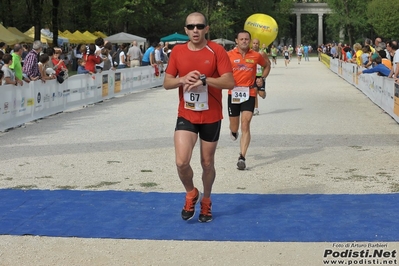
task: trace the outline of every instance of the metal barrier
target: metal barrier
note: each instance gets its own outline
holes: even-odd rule
[[[22,86],[8,85],[0,86],[0,131],[15,127],[22,124],[70,109],[96,103],[120,95],[128,94],[137,91],[162,85],[164,75],[156,76],[153,67],[149,66],[144,67],[130,68],[105,71],[93,75],[85,74],[75,75],[71,76],[61,84],[54,80],[49,80],[44,83],[41,81],[37,81],[26,83]]]

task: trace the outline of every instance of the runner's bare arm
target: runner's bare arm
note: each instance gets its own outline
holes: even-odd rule
[[[269,59],[267,54],[263,53],[262,54],[262,55],[264,58],[266,62],[267,63],[263,66],[261,67],[264,67],[263,74],[262,72],[262,77],[265,78],[269,75],[271,68],[271,63],[270,59]]]
[[[219,77],[217,78],[210,77],[207,77],[206,82],[209,85],[215,88],[222,89],[233,89],[235,83],[232,72],[228,72],[223,74]]]
[[[176,88],[183,85],[183,90],[188,91],[195,87],[202,85],[202,81],[199,80],[200,72],[195,70],[189,73],[183,77],[175,77],[172,75],[166,73],[163,86],[167,90]],[[217,78],[209,77],[206,78],[206,83],[211,86],[215,88],[222,89],[232,89],[235,83],[233,78],[232,71],[224,74]]]
[[[170,74],[166,73],[165,74],[164,82],[163,85],[166,90],[173,89],[183,85],[186,87],[192,85],[193,85],[199,81],[199,78],[200,72],[195,70],[190,72],[185,76],[181,77],[176,77]],[[197,86],[202,83],[202,82],[195,85]]]

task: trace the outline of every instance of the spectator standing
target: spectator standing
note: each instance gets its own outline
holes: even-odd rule
[[[23,51],[21,57],[21,65],[23,66],[25,58],[29,51],[29,48],[27,44],[23,44],[22,47],[23,47]]]
[[[108,59],[104,59],[104,71],[107,70],[115,70],[113,60],[111,53],[113,48],[111,43],[107,41],[105,41],[104,48],[102,51],[103,58],[106,54],[106,58]],[[104,50],[106,50],[105,54],[104,51]]]
[[[98,37],[95,41],[95,48],[96,46],[95,54],[99,56],[101,53],[102,48],[103,50],[104,44],[104,39],[100,37]],[[104,67],[104,63],[102,59],[101,62],[97,64],[96,65],[96,72],[98,73],[102,72],[102,71]]]
[[[344,47],[342,43],[338,43],[337,48],[338,59],[341,60],[343,60],[343,55],[344,57],[343,52],[343,47]]]
[[[338,54],[337,45],[336,47],[335,43],[333,43],[331,49],[331,57],[334,58],[338,58]]]
[[[12,62],[12,57],[10,54],[6,53],[5,55],[4,53],[3,60],[4,64],[1,69],[3,72],[4,73],[3,78],[3,84],[5,85],[10,84],[15,85],[19,85],[17,84],[23,85],[23,81],[16,78],[14,73],[9,67]]]
[[[44,53],[39,56],[39,64],[38,62],[39,69],[41,76],[46,80],[56,79],[56,74],[54,69],[52,68],[48,68],[47,66],[50,59],[49,55],[45,53]]]
[[[155,64],[157,65],[160,72],[163,73],[163,60],[161,55],[163,54],[163,48],[161,44],[159,43],[156,47],[154,51],[154,56]]]
[[[96,53],[96,47],[94,44],[90,44],[86,47],[82,46],[81,51],[83,55],[83,59],[84,59],[86,63],[85,68],[89,71],[93,73],[96,73],[96,64],[98,64],[102,61],[101,57],[97,54]],[[102,50],[98,50],[99,53]]]
[[[309,46],[305,45],[304,48],[304,57],[305,61],[309,61]]]
[[[6,54],[6,50],[7,46],[4,42],[0,42],[0,51],[1,51],[5,54]]]
[[[366,37],[364,44],[364,46],[369,45],[372,52],[373,53],[375,53],[375,50],[373,46],[373,41],[371,39],[367,38]]]
[[[126,54],[125,55],[126,44],[122,43],[124,44],[121,44],[116,56],[117,56],[116,61],[118,62],[117,69],[122,69],[127,67]]]
[[[382,60],[382,64],[383,64],[391,70],[392,70],[392,62],[388,59],[387,59],[386,55],[386,51],[384,50],[378,50],[378,48],[376,48],[377,51]]]
[[[23,47],[19,44],[15,44],[14,47],[14,51],[12,55],[12,62],[10,65],[10,69],[14,71],[15,75],[18,80],[24,80],[25,82],[29,82],[31,81],[27,78],[23,76],[22,65],[21,61],[21,57],[23,52]]]
[[[39,54],[41,51],[43,46],[41,42],[37,40],[33,42],[32,49],[27,55],[24,62],[23,69],[23,73],[25,73],[30,80],[35,80],[42,79],[42,81],[46,81],[41,77],[38,65],[38,58]]]
[[[361,66],[365,67],[366,68],[371,65],[372,62],[371,57],[371,53],[372,53],[369,45],[367,45],[362,48],[361,61]]]
[[[153,54],[156,46],[157,46],[157,43],[155,41],[145,52],[142,59],[142,66],[144,66],[153,65],[154,63],[152,57]]]
[[[139,47],[138,49],[137,42],[138,41],[133,41],[132,44],[127,53],[127,61],[129,65],[129,67],[139,67],[141,63],[141,60],[143,56],[141,51]]]
[[[363,65],[362,64],[361,57],[363,53],[362,49],[362,45],[359,43],[355,43],[353,47],[354,51],[355,51],[355,55],[352,57],[350,61],[353,63],[355,63],[359,66]]]
[[[77,74],[94,74],[92,73],[85,68],[86,63],[83,59],[79,59],[78,61],[78,65]]]
[[[80,59],[82,59],[82,54],[80,50],[82,45],[83,44],[78,44],[73,50],[73,55],[74,53],[73,60],[73,64],[72,68],[75,72],[77,69],[78,65],[77,61]]]
[[[379,46],[382,41],[383,40],[379,37],[377,37],[374,42],[374,48],[380,47]]]
[[[61,56],[62,50],[59,48],[55,48],[54,51],[54,53],[51,59],[53,66],[54,64],[54,69],[56,73],[57,76],[61,74],[59,73],[63,73],[61,75],[65,80],[68,76],[68,70],[63,59],[60,59],[60,54]]]
[[[399,76],[399,51],[397,41],[391,41],[390,43],[391,53],[392,57],[393,55],[393,59],[392,61],[393,67],[389,76],[391,78],[398,78]]]

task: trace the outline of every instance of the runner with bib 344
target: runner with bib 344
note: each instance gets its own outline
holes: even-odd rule
[[[257,92],[254,87],[255,84],[261,87],[270,70],[267,66],[270,65],[260,53],[250,49],[251,34],[248,31],[242,30],[237,35],[236,39],[237,47],[230,51],[228,53],[233,69],[233,74],[235,83],[235,87],[231,90],[229,90],[228,103],[228,108],[230,124],[230,136],[234,141],[238,139],[238,132],[241,122],[241,131],[242,135],[240,141],[240,152],[237,164],[238,170],[244,170],[246,167],[245,157],[248,149],[251,137],[250,134],[250,124],[253,114],[255,106],[255,99],[257,96]],[[262,76],[258,78],[256,77],[257,71],[257,64],[264,68]]]

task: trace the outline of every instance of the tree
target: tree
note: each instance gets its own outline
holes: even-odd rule
[[[399,28],[399,0],[372,0],[369,4],[367,10],[368,21],[373,27],[376,33],[382,37],[390,39],[398,38]]]
[[[59,30],[58,23],[58,10],[60,2],[60,0],[52,0],[52,23],[53,39],[53,43],[55,46],[58,42],[58,28]]]
[[[25,15],[32,14],[30,15],[30,19],[31,25],[35,26],[35,32],[34,39],[36,40],[40,40],[41,38],[42,19],[43,7],[44,0],[26,0],[27,12],[28,14]]]
[[[328,5],[332,10],[334,12],[327,17],[327,23],[334,28],[337,33],[343,28],[349,39],[349,44],[351,45],[355,42],[356,38],[363,37],[363,33],[368,31],[372,28],[367,22],[367,18],[365,15],[367,9],[367,5],[372,0],[327,0]]]

